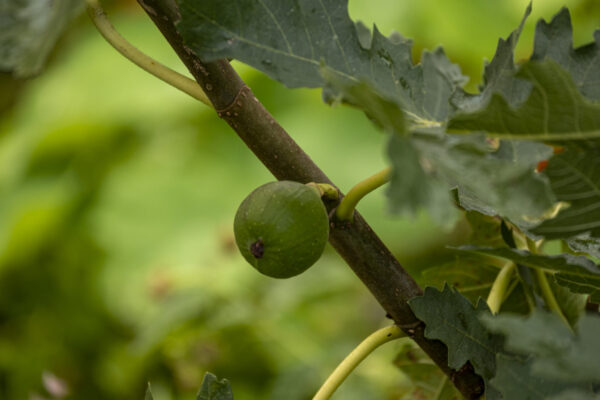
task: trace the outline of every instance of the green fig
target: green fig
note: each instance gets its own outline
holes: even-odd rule
[[[288,278],[302,273],[316,262],[323,252],[329,236],[329,220],[327,212],[317,188],[292,181],[269,182],[257,188],[244,199],[237,211],[234,222],[234,232],[237,245],[245,259],[262,274],[275,278]]]

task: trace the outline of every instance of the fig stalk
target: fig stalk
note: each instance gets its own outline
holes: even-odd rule
[[[391,168],[388,167],[360,182],[352,188],[342,200],[336,210],[336,218],[341,221],[353,221],[354,210],[358,202],[365,196],[389,181],[391,173]]]

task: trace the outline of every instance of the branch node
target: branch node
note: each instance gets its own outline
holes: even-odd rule
[[[230,117],[232,113],[231,111],[235,106],[241,108],[243,103],[240,99],[240,97],[246,98],[247,94],[246,92],[251,93],[251,89],[247,85],[243,84],[229,105],[221,109],[216,110],[218,116],[222,118],[224,114]],[[235,112],[234,115],[238,115]],[[212,90],[212,86],[211,89],[206,90]]]
[[[415,330],[423,324],[422,320],[410,323],[406,324],[400,324],[396,323],[397,327],[398,326],[405,332],[411,336],[414,336]]]

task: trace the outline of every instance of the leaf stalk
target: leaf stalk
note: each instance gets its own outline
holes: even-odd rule
[[[357,366],[370,354],[378,347],[390,341],[406,336],[402,330],[396,325],[392,325],[378,330],[371,334],[356,347],[337,367],[327,379],[313,398],[313,400],[326,400],[330,398],[337,389]]]
[[[167,67],[143,53],[120,35],[109,21],[105,12],[97,0],[86,0],[88,13],[97,29],[109,44],[110,44],[121,54],[126,58],[141,68],[170,85],[178,89],[212,108],[212,104],[197,82]]]
[[[554,294],[547,278],[546,274],[543,269],[536,268],[535,272],[538,285],[545,303],[548,308],[554,313],[571,329],[571,326],[563,312]],[[527,236],[527,245],[532,254],[538,254],[538,244]]]
[[[354,210],[361,199],[368,194],[386,183],[390,180],[391,172],[391,167],[388,167],[360,182],[353,187],[341,201],[336,210],[336,218],[341,221],[353,221]]]
[[[496,315],[499,311],[502,304],[506,297],[507,290],[514,271],[516,267],[515,263],[511,261],[507,261],[501,269],[494,282],[488,296],[487,303],[492,313]]]

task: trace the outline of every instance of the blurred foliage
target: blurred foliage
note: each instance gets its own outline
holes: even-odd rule
[[[383,311],[331,248],[310,271],[290,281],[269,280],[248,267],[233,245],[232,220],[238,204],[252,189],[273,178],[228,128],[210,110],[136,68],[107,45],[87,21],[80,20],[66,33],[45,72],[35,79],[17,82],[2,74],[0,86],[0,399],[141,399],[150,380],[155,400],[193,399],[207,369],[230,381],[237,399],[309,399],[330,371],[363,337],[386,322]],[[361,113],[347,108],[330,108],[322,104],[318,91],[286,89],[236,62],[236,68],[275,117],[341,188],[345,189],[386,165],[383,148],[386,140]],[[498,36],[506,36],[520,20],[527,1],[483,2],[402,1],[351,1],[351,15],[369,24],[375,21],[386,35],[393,29],[415,39],[416,60],[421,49],[441,44],[472,78],[472,89],[480,79],[483,58],[492,56]],[[462,220],[450,233],[433,225],[425,214],[411,221],[388,218],[382,190],[361,201],[360,210],[421,284],[443,285],[446,280],[435,269],[456,262],[457,253],[444,247],[464,243],[474,228]],[[395,399],[414,391],[405,375],[390,366],[402,343],[391,343],[368,358],[339,390],[338,399]],[[167,44],[134,2],[114,2],[109,15],[123,35],[146,52],[183,72]],[[566,1],[572,7],[576,38],[589,36],[598,1]],[[472,287],[472,299],[485,294],[490,281],[466,277],[458,283]],[[556,13],[559,1],[536,2],[531,20]],[[526,25],[522,43],[531,43],[532,24]],[[474,270],[479,261],[471,259]]]
[[[393,363],[405,374],[410,378],[415,386],[401,398],[402,400],[425,399],[448,400],[457,400],[461,398],[460,394],[448,379],[444,373],[434,364],[424,351],[419,348],[415,343],[405,338],[402,340],[403,344]]]

